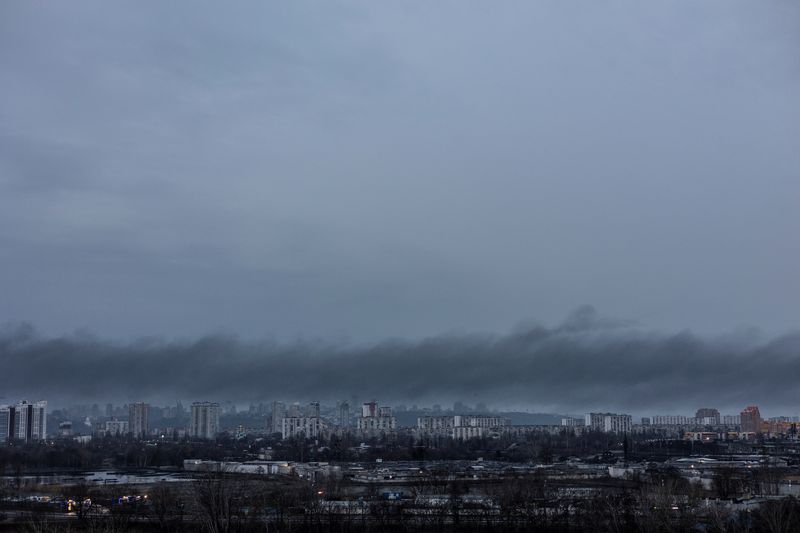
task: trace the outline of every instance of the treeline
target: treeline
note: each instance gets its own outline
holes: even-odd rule
[[[0,494],[1,512],[6,522],[15,521],[7,530],[41,532],[201,531],[210,533],[263,531],[278,532],[365,532],[400,531],[439,532],[464,531],[528,532],[687,533],[788,533],[800,531],[800,503],[793,497],[766,499],[757,507],[744,509],[715,498],[722,489],[717,483],[749,483],[746,473],[732,470],[730,480],[716,480],[713,489],[706,489],[668,469],[654,470],[634,480],[615,481],[593,491],[570,490],[541,474],[511,475],[501,483],[489,483],[479,488],[483,498],[473,498],[467,484],[444,469],[428,471],[412,489],[413,497],[393,502],[371,493],[368,498],[348,498],[347,484],[333,478],[314,485],[295,479],[236,476],[220,473],[202,477],[191,483],[163,483],[144,489],[128,486],[96,486],[81,484],[63,488],[59,503],[14,502]],[[73,501],[69,520],[56,506]],[[753,492],[753,486],[739,488]]]
[[[640,435],[617,435],[600,432],[590,432],[577,436],[567,429],[559,433],[533,432],[522,435],[503,434],[498,437],[484,437],[465,440],[457,440],[447,437],[434,436],[418,439],[408,434],[386,435],[366,440],[355,435],[333,435],[326,439],[293,438],[274,443],[274,457],[281,460],[296,461],[371,461],[378,458],[386,460],[474,460],[479,458],[511,462],[530,462],[549,463],[576,457],[612,464],[618,460],[646,460],[651,457],[656,458],[694,454],[719,454],[734,451],[727,443],[693,443],[677,439],[654,439]],[[736,445],[735,451],[753,451],[753,446],[745,443]]]
[[[83,470],[107,468],[127,468],[182,467],[184,459],[192,458],[245,460],[251,452],[252,443],[240,442],[229,439],[217,441],[187,440],[182,441],[144,442],[128,438],[110,437],[79,443],[69,440],[58,440],[51,443],[45,442],[11,446],[0,446],[0,474],[8,476],[18,476],[62,470]]]
[[[213,441],[184,439],[180,440],[164,439],[143,442],[127,437],[106,436],[82,444],[66,438],[50,442],[0,447],[0,475],[19,475],[57,469],[76,469],[182,467],[184,459],[245,461],[263,457],[278,460],[302,462],[315,461],[373,461],[379,458],[387,461],[462,460],[484,459],[511,462],[526,462],[551,463],[574,457],[600,462],[659,460],[670,456],[696,454],[717,454],[760,451],[760,444],[736,443],[693,443],[680,440],[652,439],[641,436],[625,436],[594,432],[576,436],[565,430],[559,434],[533,433],[517,436],[505,434],[497,438],[485,437],[463,441],[445,437],[427,437],[419,440],[408,434],[385,435],[367,439],[354,434],[334,434],[326,438],[296,438],[281,440],[279,436],[253,437],[237,440],[225,433]]]

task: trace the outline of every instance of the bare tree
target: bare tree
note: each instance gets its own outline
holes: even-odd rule
[[[731,510],[726,506],[718,504],[713,504],[708,509],[706,515],[710,533],[744,533],[750,530],[748,523],[736,512]]]
[[[234,526],[240,521],[242,502],[244,491],[244,484],[223,472],[208,475],[197,480],[194,485],[195,518],[201,524],[202,528],[210,533],[228,533],[234,530]]]
[[[757,513],[757,516],[760,527],[767,533],[792,533],[798,531],[798,502],[792,497],[788,497],[775,500],[770,500],[762,503]]]
[[[148,496],[149,502],[149,515],[152,521],[154,521],[162,531],[173,531],[178,528],[183,521],[184,516],[184,505],[183,501],[175,489],[172,488],[168,482],[161,482],[153,487]]]
[[[741,494],[742,488],[742,470],[731,467],[725,466],[715,470],[713,476],[712,482],[718,498],[725,500],[733,498]]]

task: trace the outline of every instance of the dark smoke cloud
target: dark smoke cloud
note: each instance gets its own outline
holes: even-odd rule
[[[771,409],[793,409],[796,404],[796,380],[800,372],[800,332],[763,340],[755,330],[739,331],[724,337],[704,338],[688,332],[665,334],[646,331],[632,323],[602,318],[590,306],[580,308],[555,328],[529,324],[504,335],[444,335],[417,341],[389,340],[368,346],[306,341],[287,343],[242,341],[232,336],[211,336],[192,341],[140,340],[126,345],[99,339],[83,332],[60,338],[43,338],[29,325],[8,326],[0,335],[0,388],[5,395],[69,399],[228,399],[245,402],[275,399],[331,401],[356,394],[363,398],[422,403],[458,399],[487,402],[497,406],[517,406],[577,412],[588,409],[624,409],[634,412],[681,411],[706,405],[734,410],[753,402]]]

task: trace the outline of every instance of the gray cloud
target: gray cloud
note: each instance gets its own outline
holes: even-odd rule
[[[501,331],[519,318],[534,316],[552,323],[583,301],[671,332],[685,328],[710,336],[741,324],[760,324],[771,334],[797,328],[800,251],[790,232],[800,226],[798,26],[800,4],[783,1],[582,2],[429,3],[335,2],[243,3],[230,7],[211,2],[107,2],[82,0],[68,3],[3,2],[0,30],[0,321],[30,320],[51,336],[85,327],[113,340],[152,335],[195,338],[210,331],[237,332],[246,340],[273,336],[284,341],[308,335],[371,342],[394,336],[420,339],[446,331]]]
[[[211,336],[193,340],[173,341],[145,339],[125,344],[99,339],[83,332],[56,338],[41,337],[30,325],[8,326],[0,336],[0,358],[3,362],[0,389],[8,394],[76,400],[191,399],[226,399],[243,402],[276,399],[333,401],[352,396],[410,403],[447,402],[459,399],[496,405],[566,412],[594,409],[622,409],[644,414],[651,412],[688,412],[700,406],[712,405],[735,412],[746,404],[759,403],[766,414],[796,413],[795,377],[800,369],[800,334],[795,333],[769,339],[753,330],[742,330],[722,337],[706,338],[687,332],[660,334],[630,323],[600,317],[592,307],[582,307],[556,327],[528,325],[503,335],[450,334],[417,341],[393,340],[361,345],[301,340],[293,343],[243,341],[231,336]]]

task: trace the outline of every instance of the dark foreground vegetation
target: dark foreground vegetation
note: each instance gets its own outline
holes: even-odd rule
[[[800,533],[800,502],[778,490],[790,480],[798,479],[796,441],[717,442],[704,444],[640,436],[616,437],[598,433],[579,436],[564,434],[537,434],[460,442],[445,438],[415,441],[402,435],[361,442],[349,436],[281,441],[274,436],[198,441],[165,439],[143,442],[127,438],[105,438],[82,444],[69,440],[0,448],[0,531],[47,532],[91,532],[160,531],[226,533],[256,531],[277,532],[506,531],[642,533],[710,532],[715,533]],[[182,473],[183,460],[193,458],[221,461],[249,461],[266,453],[280,461],[328,461],[338,464],[356,460],[367,466],[405,460],[419,466],[419,476],[406,483],[401,498],[342,474],[308,480],[292,475],[249,475],[228,473]],[[753,454],[782,460],[751,468],[715,467],[710,485],[689,479],[669,462],[679,456]],[[147,467],[165,473],[172,481],[147,483],[98,485],[83,481],[77,474],[94,469],[115,469],[134,473]],[[454,469],[457,460],[473,462],[479,457],[500,463],[495,475],[478,478]],[[646,465],[621,477],[610,477],[607,466],[625,467],[630,464]]]
[[[316,531],[339,532],[422,531],[539,531],[543,532],[596,531],[614,533],[656,532],[781,533],[800,531],[800,503],[793,497],[768,496],[771,477],[765,472],[757,479],[763,496],[757,506],[741,506],[735,498],[721,499],[722,491],[753,492],[753,477],[738,471],[723,472],[708,490],[668,469],[656,469],[646,475],[627,479],[603,479],[587,482],[576,479],[554,479],[545,474],[508,475],[498,482],[475,482],[458,478],[445,470],[427,472],[411,487],[414,497],[391,501],[374,492],[358,498],[349,498],[347,480],[329,479],[313,484],[287,476],[246,476],[221,473],[201,475],[190,481],[162,482],[145,486],[76,484],[35,489],[40,496],[21,498],[7,487],[0,495],[0,531],[55,532],[200,531],[211,533],[263,531],[284,532]]]
[[[252,436],[237,440],[226,434],[213,441],[165,438],[142,441],[127,436],[96,438],[85,444],[66,439],[24,445],[0,446],[0,474],[27,475],[59,469],[182,467],[185,459],[224,460],[246,460],[255,458],[267,448],[271,459],[291,461],[368,461],[474,460],[479,458],[517,463],[531,462],[549,463],[571,457],[594,458],[605,463],[626,460],[662,460],[670,457],[703,454],[748,453],[766,453],[800,457],[797,441],[765,440],[750,442],[688,442],[672,438],[658,438],[651,435],[633,435],[625,437],[598,432],[590,432],[577,436],[566,430],[558,434],[540,433],[479,438],[462,441],[442,437],[419,439],[403,434],[366,439],[350,435],[331,435],[325,438],[281,440],[279,435]]]

